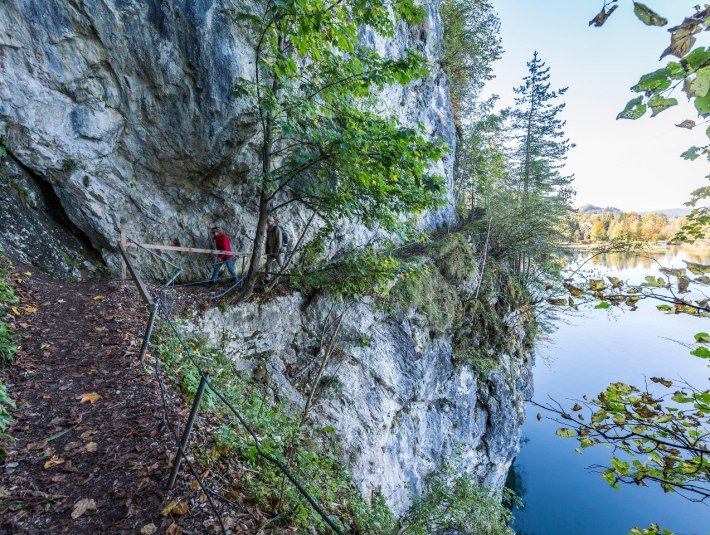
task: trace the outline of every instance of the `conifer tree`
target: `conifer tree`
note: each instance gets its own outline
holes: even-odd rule
[[[569,151],[573,146],[564,133],[565,121],[559,117],[566,105],[559,100],[567,91],[566,87],[555,91],[551,89],[549,69],[536,51],[528,65],[528,73],[523,80],[523,84],[516,88],[515,108],[510,112],[511,126],[514,133],[515,148],[512,155],[513,177],[519,192],[518,218],[523,224],[518,233],[518,255],[514,262],[517,269],[528,278],[533,263],[545,260],[550,246],[557,237],[562,219],[570,212],[573,192],[571,188],[572,176],[563,175],[563,168]]]

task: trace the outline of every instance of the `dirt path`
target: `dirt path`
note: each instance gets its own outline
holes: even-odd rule
[[[161,516],[170,453],[169,438],[163,427],[157,387],[138,362],[140,340],[147,315],[129,289],[123,291],[117,283],[64,283],[51,280],[37,273],[25,277],[21,269],[16,289],[23,301],[15,308],[15,327],[21,332],[20,347],[13,364],[5,369],[4,374],[12,396],[17,402],[11,434],[16,442],[7,444],[8,456],[1,470],[0,497],[0,530],[9,533],[151,533],[151,522],[161,532],[181,533],[170,519]]]

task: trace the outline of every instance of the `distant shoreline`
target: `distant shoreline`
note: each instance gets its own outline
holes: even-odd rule
[[[710,241],[706,240],[699,240],[693,244],[674,242],[631,242],[638,247],[650,252],[663,252],[675,250],[706,250],[710,249]],[[580,242],[559,243],[559,248],[574,250],[589,251],[605,245],[607,242],[594,242],[590,243]]]

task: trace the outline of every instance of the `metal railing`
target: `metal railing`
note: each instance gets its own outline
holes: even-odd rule
[[[182,271],[180,267],[156,252],[129,239],[122,233],[119,249],[121,257],[140,296],[150,312],[140,352],[141,362],[145,362],[146,353],[151,347],[151,341],[156,319],[161,318],[172,332],[200,377],[200,382],[188,418],[181,435],[176,427],[170,424],[168,403],[160,369],[160,359],[157,352],[153,350],[155,375],[160,387],[163,404],[163,417],[165,424],[175,441],[176,452],[166,490],[173,488],[183,460],[187,465],[189,470],[206,496],[209,504],[219,523],[223,533],[227,533],[220,513],[212,498],[212,494],[203,481],[186,455],[189,445],[192,428],[199,415],[199,407],[205,392],[209,390],[223,404],[252,439],[258,455],[278,469],[290,482],[318,515],[336,534],[343,535],[347,529],[342,521],[335,522],[306,489],[303,483],[296,478],[288,467],[275,456],[265,451],[257,434],[252,426],[219,389],[210,381],[208,373],[203,369],[198,360],[203,357],[194,354],[176,326],[160,297],[153,297],[129,257],[125,246],[128,242],[134,247],[145,251],[177,269],[161,288],[175,288],[174,282]],[[166,250],[176,250],[172,247]],[[209,252],[200,250],[196,252]]]

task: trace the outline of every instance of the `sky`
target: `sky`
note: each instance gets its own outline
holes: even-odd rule
[[[681,104],[651,119],[649,115],[636,121],[616,120],[616,115],[635,94],[628,89],[645,73],[663,67],[670,58],[658,62],[659,55],[671,41],[667,28],[646,27],[633,15],[632,0],[620,0],[620,6],[602,28],[588,27],[588,23],[601,9],[603,0],[492,0],[501,20],[504,55],[495,66],[496,78],[486,87],[486,95],[499,94],[503,106],[513,105],[513,87],[520,85],[527,71],[526,64],[536,49],[550,68],[552,89],[569,86],[569,90],[563,98],[567,105],[563,118],[567,120],[566,133],[577,146],[569,154],[567,172],[575,174],[576,206],[587,204],[616,207],[626,211],[646,211],[680,207],[689,199],[691,191],[706,184],[707,161],[688,162],[678,156],[690,146],[707,144],[703,126],[690,131],[673,126],[687,118],[699,121],[694,109],[679,88],[674,94]],[[646,5],[669,19],[669,28],[678,24],[691,13],[698,0],[645,0]],[[710,45],[710,36],[702,34],[697,44]]]

